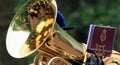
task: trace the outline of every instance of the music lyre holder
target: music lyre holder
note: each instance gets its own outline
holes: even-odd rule
[[[98,62],[97,61],[98,64],[96,65],[102,65],[102,62],[103,58],[110,56],[112,52],[113,44],[115,36],[116,30],[116,28],[115,27],[107,26],[99,25],[95,25],[91,24],[90,27],[89,31],[90,29],[87,42],[87,51],[93,54],[95,56],[92,56],[97,58],[96,62],[97,60]]]

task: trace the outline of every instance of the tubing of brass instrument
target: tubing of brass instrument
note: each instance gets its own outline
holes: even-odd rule
[[[58,57],[62,58],[70,63],[76,65],[74,64],[78,64],[81,65],[83,61],[84,57],[84,51],[82,51],[86,49],[83,48],[83,44],[82,44],[78,42],[73,38],[65,31],[64,31],[56,22],[52,32],[51,33],[47,41],[42,45],[41,46],[38,50],[40,51],[40,53],[36,58],[35,60],[37,61],[39,56],[40,59],[39,55],[43,57],[44,57],[48,58],[45,56],[47,56],[49,57],[49,63],[50,61],[53,57]],[[48,61],[46,62],[47,64],[48,62]]]
[[[64,62],[66,65],[73,65],[64,59],[60,57],[53,57],[53,59],[52,57],[48,63],[48,65],[51,65],[54,61],[54,64],[57,60],[59,64],[60,65],[60,64],[63,65]],[[61,62],[60,63],[60,61],[61,61]]]
[[[55,0],[28,0],[18,11],[12,20],[9,27],[6,40],[6,45],[8,52],[12,57],[17,58],[23,58],[27,56],[28,56],[36,51],[36,50],[40,52],[40,54],[36,56],[34,61],[35,65],[44,64],[50,64],[50,62],[53,58],[58,57],[60,58],[59,61],[63,62],[62,58],[63,59],[72,64],[78,65],[82,64],[84,57],[84,52],[83,44],[82,44],[77,41],[72,37],[65,31],[56,23],[55,24],[57,12],[57,5]],[[41,8],[40,10],[38,6],[42,7]],[[42,8],[43,6],[43,10]]]

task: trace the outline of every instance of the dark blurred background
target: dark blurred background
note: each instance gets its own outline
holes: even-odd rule
[[[57,1],[58,9],[59,10],[62,12],[66,20],[67,25],[70,26],[76,26],[76,28],[72,30],[69,30],[68,33],[74,37],[74,38],[80,42],[82,42],[86,43],[89,29],[89,25],[92,24],[99,24],[108,25],[112,26],[117,27],[117,31],[114,45],[114,49],[120,52],[120,39],[120,20],[120,0],[55,0]],[[32,55],[26,58],[20,59],[16,59],[11,57],[8,53],[6,49],[6,42],[5,42],[7,30],[10,23],[17,10],[28,0],[0,0],[0,65],[27,65],[32,62],[35,55],[35,54]]]

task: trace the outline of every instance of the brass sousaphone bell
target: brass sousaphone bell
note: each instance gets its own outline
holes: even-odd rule
[[[82,63],[84,56],[84,51],[82,50],[85,50],[84,45],[78,42],[67,33],[56,23],[55,24],[57,12],[57,5],[55,0],[28,0],[18,11],[12,20],[8,30],[6,41],[6,46],[9,53],[12,57],[17,58],[23,58],[27,56],[28,56],[36,51],[40,51],[40,54],[36,56],[34,61],[35,65],[51,65],[55,64],[62,65],[60,64],[70,65],[75,64],[73,65],[80,64],[78,65],[82,64]]]
[[[52,29],[55,22],[57,11],[57,6],[55,0],[49,0],[51,1],[45,0],[28,0],[20,9],[16,14],[11,23],[9,27],[7,35],[6,42],[7,49],[10,55],[16,58],[22,58],[27,56],[31,54],[39,48],[45,41],[49,34],[49,33]],[[39,39],[40,36],[43,39]],[[39,44],[36,43],[40,42],[39,43]],[[42,33],[45,32],[47,33]]]

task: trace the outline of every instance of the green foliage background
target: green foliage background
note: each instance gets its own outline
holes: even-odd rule
[[[62,12],[66,20],[67,25],[70,26],[76,26],[76,28],[72,30],[70,30],[67,32],[71,35],[77,40],[81,42],[82,42],[86,43],[89,29],[89,25],[92,24],[96,24],[109,25],[117,28],[117,31],[114,45],[114,49],[120,52],[120,42],[119,44],[120,40],[119,41],[120,37],[120,33],[119,35],[120,31],[120,0],[55,0],[57,1],[58,9],[59,10]],[[6,50],[5,51],[6,57],[4,57],[0,56],[0,58],[2,58],[2,60],[0,60],[0,62],[3,62],[3,65],[25,65],[30,63],[33,61],[30,59],[33,59],[34,55],[32,57],[28,57],[23,59],[15,59],[9,56]],[[7,9],[6,10],[7,13],[13,13],[9,18],[13,19],[12,18],[13,14],[15,14],[18,9],[19,11],[19,8],[28,0],[11,0],[10,4],[12,4],[7,6],[11,6],[12,11],[10,12],[7,12]],[[2,34],[6,33],[6,28],[5,29],[4,28],[0,28],[0,29],[4,32]],[[9,27],[8,26],[10,22],[7,22],[6,27],[7,27]],[[0,27],[4,27],[1,25],[6,23],[1,23]],[[3,42],[4,44],[5,47],[5,42]],[[4,37],[2,38],[5,38],[5,34]],[[3,55],[2,52],[1,54]],[[7,15],[6,13],[5,15]],[[2,29],[3,29],[4,29],[3,31]],[[6,3],[6,0],[5,1]],[[2,42],[1,43],[2,45]],[[20,62],[17,62],[18,61]]]

